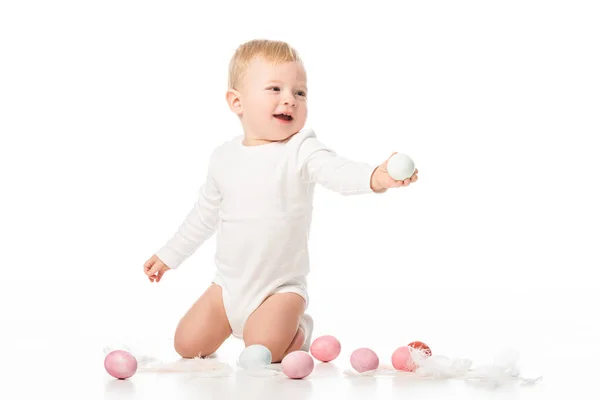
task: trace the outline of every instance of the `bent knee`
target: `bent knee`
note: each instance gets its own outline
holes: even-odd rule
[[[174,350],[183,358],[187,358],[206,357],[212,355],[217,349],[219,344],[212,342],[212,343],[201,338],[194,338],[186,337],[183,335],[176,335],[174,339]]]

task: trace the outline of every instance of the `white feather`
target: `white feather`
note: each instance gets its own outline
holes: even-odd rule
[[[416,380],[431,379],[460,379],[466,382],[495,387],[501,386],[513,382],[519,382],[523,384],[534,384],[542,380],[541,376],[530,378],[522,377],[516,364],[519,358],[517,352],[513,350],[507,350],[496,357],[493,363],[473,368],[473,360],[458,358],[452,359],[442,355],[427,356],[424,351],[410,348],[411,355],[417,367],[414,372],[397,371],[392,366],[382,365],[376,370],[359,373],[353,370],[347,370],[343,373],[350,378],[369,376],[382,377],[390,376]]]
[[[108,346],[103,349],[105,355],[114,350],[119,349],[127,351],[133,355],[138,362],[138,372],[180,372],[195,373],[196,376],[209,377],[222,377],[229,376],[234,372],[230,365],[217,360],[212,357],[198,357],[191,359],[187,359],[181,358],[170,361],[163,361],[157,358],[133,349],[125,344],[121,346]]]

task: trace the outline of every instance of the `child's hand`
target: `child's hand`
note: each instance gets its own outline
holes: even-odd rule
[[[147,275],[150,282],[159,282],[166,271],[171,269],[166,265],[155,255],[154,255],[144,263],[144,273]]]
[[[383,192],[389,188],[393,188],[407,186],[411,183],[418,181],[418,169],[415,169],[415,171],[411,177],[404,180],[396,180],[389,175],[387,169],[389,158],[385,162],[378,166],[374,172],[371,177],[371,187],[373,191],[378,192]],[[396,152],[389,157],[391,158]]]

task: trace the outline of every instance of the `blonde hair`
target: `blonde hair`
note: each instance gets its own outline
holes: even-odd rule
[[[250,62],[256,57],[261,57],[265,60],[275,64],[287,62],[302,62],[298,52],[286,42],[273,40],[261,39],[256,39],[247,42],[239,46],[232,57],[229,65],[228,84],[228,89],[236,89],[243,77]]]

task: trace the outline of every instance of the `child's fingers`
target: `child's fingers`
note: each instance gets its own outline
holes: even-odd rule
[[[157,264],[159,263],[155,263],[149,270],[147,274],[150,276],[153,276],[157,274],[157,273],[160,269],[160,265]]]
[[[159,263],[155,263],[150,267],[145,267],[144,270],[145,274],[149,277],[153,277],[157,272],[160,268],[161,267],[157,264]]]
[[[154,255],[146,261],[144,265],[144,267],[149,268],[154,264],[155,264],[157,258],[156,255]]]
[[[151,272],[153,268],[156,264],[154,261],[148,260],[144,265],[143,269],[145,274],[149,276],[151,275]]]
[[[149,276],[151,275],[152,266],[144,266],[144,273]]]
[[[389,186],[393,188],[402,187],[407,185],[408,180],[392,180]]]

